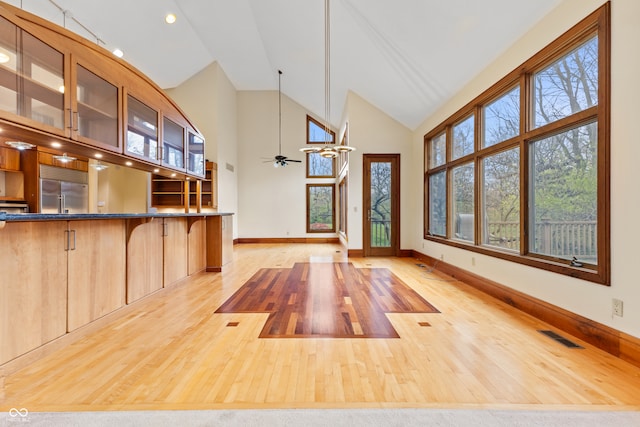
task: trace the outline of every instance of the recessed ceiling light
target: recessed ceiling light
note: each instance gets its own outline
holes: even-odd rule
[[[165,16],[165,22],[169,24],[173,24],[176,20],[177,18],[175,14],[171,13],[170,13]]]
[[[52,147],[57,148],[61,148],[62,146],[62,144],[58,142],[52,142],[51,145]]]
[[[119,58],[122,58],[124,54],[124,53],[121,49],[117,48],[113,50],[112,53]]]
[[[172,173],[171,176],[172,177],[176,177],[177,174],[176,173]]]
[[[104,156],[100,153],[96,153],[94,156],[97,158],[101,158]]]
[[[128,161],[124,163],[126,164],[124,165],[128,166],[132,166],[134,164],[130,161]]]
[[[160,169],[156,168],[152,171],[155,173],[159,173],[160,171]]]

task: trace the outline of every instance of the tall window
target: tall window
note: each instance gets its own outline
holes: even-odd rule
[[[609,3],[607,3],[454,115],[425,136],[425,238],[443,243],[604,284],[609,284],[609,128]]]
[[[307,233],[327,233],[336,231],[335,222],[335,205],[334,184],[307,184]]]
[[[326,158],[317,153],[307,153],[307,178],[331,178],[336,176],[336,158]],[[307,144],[335,144],[335,132],[326,129],[321,123],[307,115]]]

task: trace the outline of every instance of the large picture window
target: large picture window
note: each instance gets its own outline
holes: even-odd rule
[[[442,243],[603,284],[610,284],[609,191],[609,120],[610,52],[609,3],[607,3],[430,132],[425,135],[425,238]]]

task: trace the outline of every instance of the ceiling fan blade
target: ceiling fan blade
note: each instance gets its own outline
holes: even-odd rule
[[[292,162],[296,162],[301,163],[302,161],[300,160],[288,159],[285,161]]]

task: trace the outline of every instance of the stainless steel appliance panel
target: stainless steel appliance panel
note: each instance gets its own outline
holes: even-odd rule
[[[40,212],[43,213],[52,214],[61,213],[61,181],[44,179],[41,179],[40,184]]]
[[[72,214],[83,213],[88,213],[88,185],[62,181],[61,184],[61,213],[68,213]]]
[[[48,179],[40,179],[40,212],[52,214],[61,213],[88,213],[88,185],[84,184]]]

